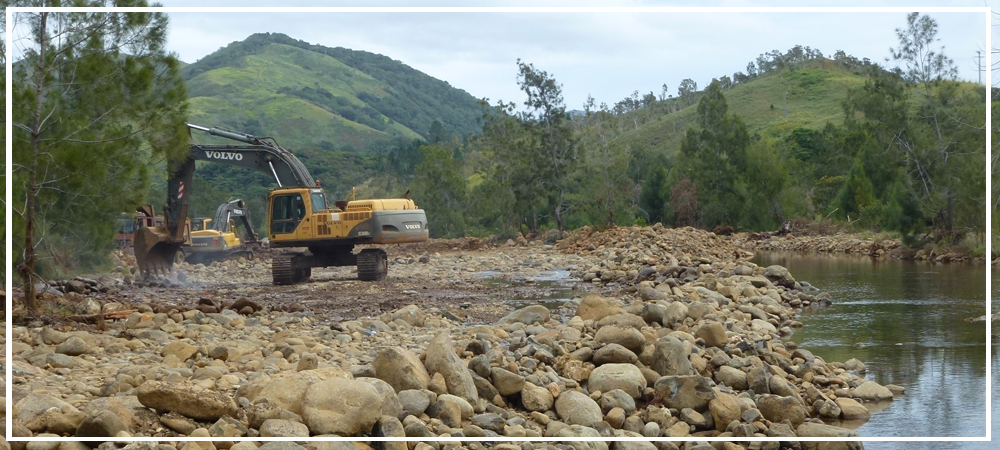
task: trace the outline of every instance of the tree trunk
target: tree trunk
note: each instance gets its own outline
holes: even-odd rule
[[[559,239],[563,239],[564,235],[563,230],[563,224],[562,211],[564,195],[563,190],[560,190],[558,200],[554,212],[555,218],[557,223],[557,227],[559,235]]]
[[[42,124],[43,120],[42,111],[44,105],[46,52],[47,48],[46,36],[47,30],[47,13],[41,12],[40,17],[39,35],[40,51],[39,56],[40,66],[36,68],[35,74],[36,82],[36,100],[31,137],[31,158],[28,169],[27,194],[24,214],[25,226],[25,239],[24,260],[17,269],[24,285],[23,289],[25,296],[25,306],[30,315],[38,314],[38,307],[36,293],[34,288],[35,266],[37,259],[34,238],[36,198],[39,187],[37,177]]]

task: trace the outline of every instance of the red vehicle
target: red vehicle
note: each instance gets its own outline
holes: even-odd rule
[[[163,216],[155,216],[152,205],[147,205],[138,208],[136,213],[131,216],[123,212],[117,222],[117,228],[116,239],[119,250],[132,252],[135,231],[140,227],[155,227],[163,225]]]

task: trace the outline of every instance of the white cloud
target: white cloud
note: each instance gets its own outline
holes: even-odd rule
[[[746,63],[773,49],[784,51],[797,44],[820,48],[827,56],[840,49],[860,58],[867,57],[881,64],[896,40],[893,28],[905,26],[904,13],[719,13],[705,14],[625,13],[477,13],[247,14],[173,13],[168,47],[179,53],[181,59],[191,63],[227,44],[259,32],[278,32],[315,44],[381,53],[465,90],[475,96],[519,102],[522,98],[516,86],[516,58],[521,58],[552,74],[563,86],[567,107],[580,108],[588,94],[611,105],[635,90],[658,93],[665,82],[673,93],[682,78],[692,78],[703,88],[712,78],[745,70]],[[939,22],[939,36],[947,54],[956,60],[962,79],[976,80],[975,50],[990,47],[983,14],[930,13]],[[323,2],[322,6],[413,6],[415,2]],[[718,1],[712,5],[763,6],[798,6],[797,2]],[[570,2],[521,2],[512,3],[518,6],[566,5]],[[165,6],[207,5],[203,2],[164,1]],[[434,2],[423,6],[467,6],[467,2]],[[947,6],[984,6],[977,1],[954,1]],[[679,2],[629,2],[635,5],[675,5]],[[243,6],[264,6],[270,1],[250,1]],[[313,5],[317,2],[291,1],[290,6]],[[942,5],[928,0],[913,6]],[[581,5],[604,5],[604,2],[586,2]],[[855,2],[867,6],[878,6],[869,2]]]

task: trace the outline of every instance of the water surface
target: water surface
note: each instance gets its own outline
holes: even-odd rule
[[[906,387],[906,395],[895,399],[890,405],[869,405],[875,411],[871,419],[856,429],[859,435],[869,437],[982,437],[986,435],[987,388],[986,384],[987,358],[992,360],[992,379],[1000,378],[997,340],[988,341],[985,322],[971,323],[964,319],[985,314],[987,268],[982,266],[899,261],[879,261],[859,257],[773,253],[759,253],[754,262],[762,266],[777,264],[787,267],[797,280],[809,282],[832,295],[834,303],[831,307],[803,313],[801,319],[804,324],[790,339],[828,361],[842,361],[855,357],[867,364],[867,378],[882,384],[896,384]],[[992,448],[990,443],[940,442],[917,445],[913,442],[869,442],[864,446],[869,449],[944,448]],[[993,431],[1000,431],[1000,409],[992,404]],[[1000,397],[1000,391],[994,382],[992,393],[994,398]],[[1000,284],[1000,276],[991,271],[995,286]]]

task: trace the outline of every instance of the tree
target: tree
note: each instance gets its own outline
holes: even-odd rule
[[[898,61],[902,60],[906,65],[905,77],[908,82],[916,84],[927,84],[944,79],[953,79],[957,74],[957,69],[954,65],[954,61],[943,53],[943,47],[937,51],[930,47],[941,39],[936,38],[937,30],[937,22],[928,16],[921,16],[916,11],[907,15],[907,28],[896,28],[895,32],[900,43],[899,47],[889,49],[893,59]]]
[[[466,209],[467,188],[458,163],[453,159],[451,150],[434,146],[420,146],[422,158],[416,169],[413,198],[423,207],[433,212],[429,219],[429,227],[433,237],[455,238],[464,236],[466,227],[463,213]]]
[[[576,209],[583,223],[609,227],[617,223],[631,222],[633,217],[633,204],[631,192],[636,185],[629,176],[634,158],[631,146],[617,141],[618,135],[612,131],[616,127],[609,126],[608,122],[623,120],[605,112],[598,112],[583,119],[574,121],[581,162],[573,183],[576,188],[573,203],[580,206]]]
[[[669,199],[666,184],[668,173],[666,168],[662,166],[648,168],[649,174],[643,181],[641,185],[640,208],[646,215],[647,222],[651,224],[659,222],[665,222],[665,218],[664,213],[667,202]]]
[[[693,96],[697,91],[697,83],[690,79],[683,79],[678,88],[678,97],[680,97],[685,104],[693,104]]]
[[[691,127],[687,130],[681,144],[681,162],[678,169],[690,177],[697,189],[701,211],[700,215],[702,224],[707,227],[737,224],[742,202],[736,188],[736,182],[745,173],[746,151],[750,139],[743,121],[734,114],[728,114],[728,106],[718,81],[713,81],[705,91],[697,106],[697,128]]]
[[[438,143],[447,141],[449,137],[445,131],[443,126],[439,120],[434,120],[431,125],[428,132],[427,139],[428,144],[434,145]]]
[[[482,133],[474,139],[473,144],[478,150],[476,160],[472,162],[475,172],[483,178],[483,182],[474,188],[470,202],[479,226],[502,235],[511,234],[520,229],[526,218],[534,216],[542,201],[540,186],[535,178],[534,152],[537,147],[536,137],[516,114],[516,104],[501,102],[492,107],[483,99]]]
[[[561,238],[564,230],[564,216],[573,208],[565,201],[569,186],[567,182],[576,162],[577,147],[570,122],[564,105],[560,84],[546,72],[537,69],[531,64],[525,63],[518,59],[519,85],[527,97],[524,104],[528,109],[520,116],[537,137],[537,155],[541,157],[535,162],[537,182],[543,186],[548,195],[556,224]]]
[[[87,12],[83,13],[36,12],[14,14],[15,23],[23,23],[29,32],[18,44],[22,55],[13,72],[13,152],[15,231],[18,259],[17,271],[24,286],[26,308],[32,313],[38,313],[34,281],[40,278],[37,265],[41,258],[63,255],[78,260],[111,250],[114,218],[140,204],[148,181],[147,167],[151,158],[175,157],[187,151],[185,90],[179,76],[177,59],[165,52],[167,17],[162,13]],[[147,6],[146,1],[115,1],[114,6]],[[24,1],[10,6],[48,6],[47,2]],[[105,6],[109,1],[91,1],[77,6]]]
[[[780,197],[791,177],[788,165],[788,158],[781,154],[774,142],[765,138],[752,143],[747,147],[746,170],[743,175],[750,199],[760,200],[747,202],[744,204],[753,205],[753,209],[760,209],[761,203],[766,204],[767,216],[774,220],[763,223],[748,224],[753,228],[760,228],[773,229],[785,221],[786,215]]]
[[[691,180],[687,176],[683,176],[680,180],[671,187],[669,192],[670,204],[674,212],[675,226],[679,227],[688,226],[698,226],[700,219],[699,214],[698,195],[698,188],[696,183]]]
[[[958,202],[976,201],[979,196],[962,198],[957,195],[969,181],[953,177],[956,168],[969,158],[976,158],[982,153],[984,144],[979,143],[986,130],[982,104],[986,97],[961,91],[959,84],[954,79],[957,73],[954,62],[943,53],[943,48],[937,49],[931,48],[937,40],[937,23],[930,17],[912,13],[907,16],[907,28],[897,28],[896,33],[900,43],[899,47],[890,49],[893,59],[904,63],[903,78],[908,82],[907,93],[914,91],[919,95],[916,115],[907,117],[907,127],[899,127],[894,148],[901,152],[920,192],[920,201],[933,220],[935,228],[954,236],[956,229],[956,210]]]

